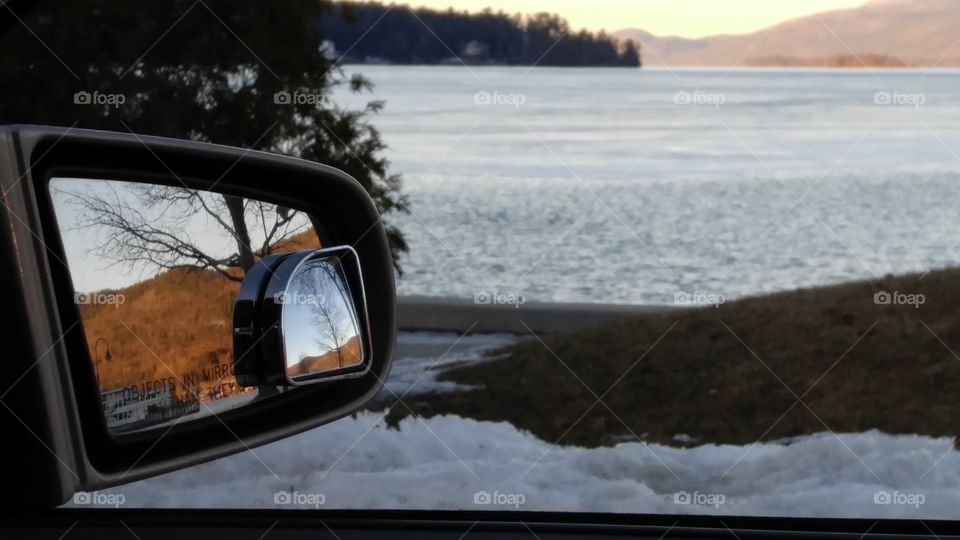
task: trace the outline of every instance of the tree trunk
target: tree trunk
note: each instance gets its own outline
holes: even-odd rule
[[[229,195],[224,195],[225,202],[230,215],[238,248],[239,260],[241,266],[245,273],[249,271],[255,263],[253,251],[251,245],[249,233],[246,225],[244,213],[244,203],[243,198]]]

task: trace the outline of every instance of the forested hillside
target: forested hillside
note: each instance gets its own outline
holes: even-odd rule
[[[633,40],[619,40],[602,32],[597,34],[572,30],[566,20],[554,14],[542,13],[526,16],[487,11],[475,14],[452,10],[442,11],[376,3],[338,2],[330,6],[331,14],[321,21],[321,33],[329,43],[327,54],[348,63],[440,64],[449,63],[561,66],[607,66],[640,67],[639,46]]]

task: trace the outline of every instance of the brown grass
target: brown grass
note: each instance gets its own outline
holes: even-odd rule
[[[419,415],[455,414],[480,420],[507,421],[550,442],[595,446],[631,438],[679,445],[674,436],[687,434],[699,442],[742,444],[825,431],[854,432],[876,429],[886,432],[949,436],[960,435],[960,359],[952,351],[960,350],[960,270],[946,270],[922,276],[913,275],[749,298],[714,308],[702,308],[641,317],[573,334],[546,336],[505,349],[509,357],[453,369],[439,378],[482,388],[466,392],[412,397],[404,401]],[[874,294],[878,290],[925,294],[926,302],[918,308],[904,305],[875,305]],[[392,409],[390,420],[394,423],[409,412],[400,404]]]

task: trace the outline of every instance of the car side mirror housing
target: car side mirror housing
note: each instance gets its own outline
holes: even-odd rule
[[[233,313],[233,336],[236,378],[240,385],[248,387],[274,386],[289,387],[362,376],[369,367],[369,361],[372,356],[361,268],[356,252],[347,245],[333,248],[274,255],[264,260],[247,274],[239,291]]]
[[[122,133],[38,126],[0,126],[0,181],[4,203],[0,210],[0,276],[9,285],[4,317],[9,333],[8,377],[0,377],[6,411],[0,411],[0,426],[32,432],[12,448],[13,458],[37,464],[24,472],[18,499],[34,505],[58,505],[78,491],[91,491],[167,472],[249,449],[328,423],[356,411],[378,394],[391,367],[395,336],[395,289],[393,261],[382,219],[366,190],[348,174],[331,167],[294,158],[210,144]],[[131,261],[138,263],[115,273],[117,284],[105,280],[104,261]],[[220,239],[209,237],[209,229],[221,226],[231,233]],[[245,216],[258,225],[238,229],[235,222]],[[187,209],[205,220],[184,221]],[[197,240],[186,248],[180,244],[185,237]],[[173,230],[160,226],[172,216]],[[291,227],[298,234],[279,235]]]

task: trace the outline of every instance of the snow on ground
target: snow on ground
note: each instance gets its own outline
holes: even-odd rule
[[[134,507],[174,507],[410,509],[498,509],[646,513],[702,513],[756,515],[854,517],[956,518],[960,504],[960,453],[953,449],[953,439],[884,434],[877,432],[835,435],[827,433],[756,445],[709,445],[681,448],[625,441],[612,448],[589,449],[551,445],[504,422],[481,422],[454,416],[402,420],[397,430],[384,426],[382,413],[362,412],[300,435],[207,464],[108,490],[85,500]],[[454,334],[400,334],[396,364],[388,382],[393,392],[457,391],[456,385],[435,381],[442,368],[485,358],[483,352],[519,339],[510,335],[458,337]],[[676,440],[694,442],[693,438],[679,433]]]
[[[948,438],[885,435],[877,432],[835,435],[829,433],[794,439],[788,444],[732,445],[677,448],[633,442],[600,449],[554,446],[504,423],[480,422],[453,416],[404,420],[397,431],[383,425],[379,414],[363,413],[280,442],[197,467],[109,490],[124,497],[125,507],[187,507],[451,509],[500,509],[661,513],[694,513],[850,517],[956,518],[960,502],[960,456]]]
[[[437,381],[436,377],[444,370],[463,363],[484,361],[489,350],[515,343],[521,339],[511,334],[483,334],[460,336],[454,333],[418,332],[414,333],[400,333],[397,342],[397,351],[391,372],[386,382],[386,389],[380,394],[387,397],[410,395],[432,392],[461,391],[469,387],[446,381]]]

